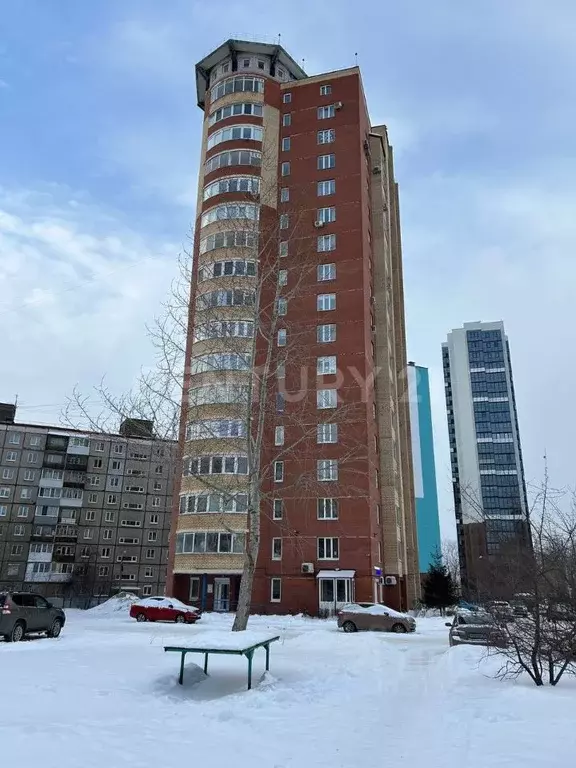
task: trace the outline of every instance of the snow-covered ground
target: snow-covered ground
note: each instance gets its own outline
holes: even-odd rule
[[[2,765],[40,765],[44,768],[166,768],[192,766],[203,768],[373,768],[389,765],[411,768],[465,766],[469,768],[540,768],[573,763],[576,752],[576,681],[566,679],[557,689],[537,689],[525,681],[501,682],[489,677],[495,660],[481,661],[481,648],[448,648],[444,619],[420,619],[415,635],[338,632],[334,622],[290,617],[252,617],[249,629],[282,636],[271,648],[271,674],[263,677],[265,652],[255,653],[255,689],[246,691],[246,660],[241,657],[211,656],[208,677],[203,677],[201,656],[188,656],[184,686],[177,685],[179,655],[164,653],[162,646],[183,644],[232,625],[228,615],[205,615],[197,625],[139,624],[127,616],[127,609],[115,611],[102,607],[89,612],[69,611],[67,624],[59,640],[37,639],[14,644],[0,643],[0,720]]]

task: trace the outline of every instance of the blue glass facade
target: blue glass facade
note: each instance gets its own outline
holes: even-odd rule
[[[443,362],[455,508],[463,587],[473,581],[474,564],[486,557],[496,556],[503,548],[503,544],[515,540],[527,541],[527,506],[524,473],[508,341],[501,323],[468,324],[452,332],[443,346]]]

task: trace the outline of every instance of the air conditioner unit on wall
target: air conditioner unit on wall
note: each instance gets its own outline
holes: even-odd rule
[[[325,226],[325,222],[321,220],[318,220],[314,222],[314,226],[317,228],[321,228]]]
[[[385,586],[394,586],[397,584],[397,580],[395,576],[385,576],[384,578],[384,582]]]
[[[309,562],[305,562],[307,563],[302,563],[301,568],[301,572],[307,574],[314,573],[314,564]]]
[[[339,101],[334,104],[335,109],[338,110],[342,109],[343,105],[343,102]]]

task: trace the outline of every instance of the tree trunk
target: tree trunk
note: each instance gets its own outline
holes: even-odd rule
[[[246,629],[250,615],[253,584],[256,565],[259,551],[260,533],[260,505],[258,504],[250,507],[248,518],[248,539],[243,571],[241,579],[238,601],[235,619],[233,624],[232,631],[242,631]]]

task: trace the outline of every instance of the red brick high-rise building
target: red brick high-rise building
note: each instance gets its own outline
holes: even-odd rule
[[[262,478],[261,539],[252,603],[253,612],[333,613],[343,602],[376,600],[407,609],[420,594],[407,388],[402,265],[397,188],[386,127],[371,126],[358,67],[308,77],[281,46],[229,40],[196,65],[198,98],[204,117],[181,436],[183,463],[179,509],[175,508],[168,588],[177,597],[218,611],[235,609],[246,543],[249,451],[242,414],[253,371],[269,353],[274,372],[265,415],[265,438],[260,454]],[[278,314],[261,322],[271,297]]]

